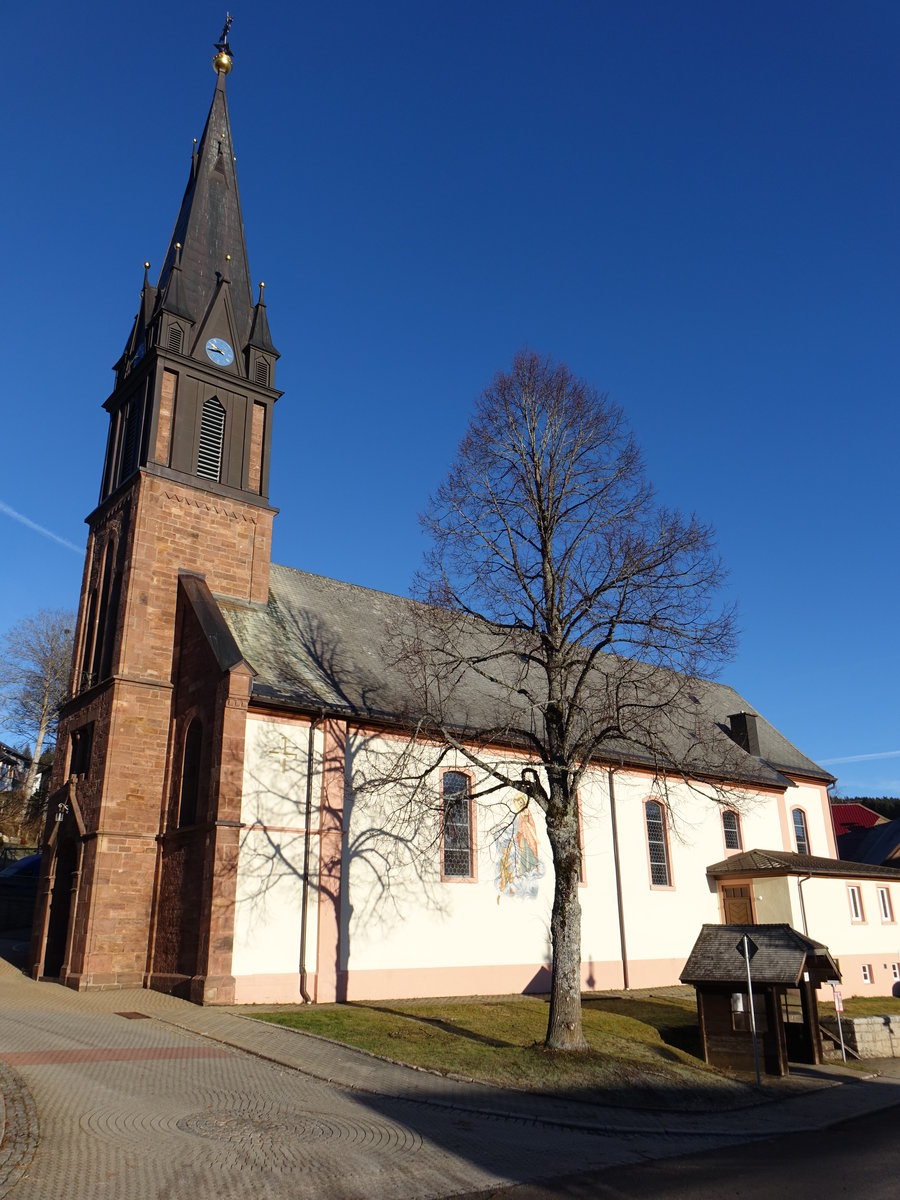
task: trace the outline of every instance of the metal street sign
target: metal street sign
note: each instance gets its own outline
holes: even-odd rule
[[[751,975],[751,960],[758,951],[758,947],[749,936],[744,935],[736,945],[737,952],[745,959],[751,1027],[757,1087],[761,1086],[761,1080],[757,1028],[755,1016],[755,1007]]]
[[[740,955],[750,960],[757,954],[759,947],[749,936],[745,935],[739,941],[735,948]]]
[[[836,1012],[843,1012],[844,1010],[842,994],[839,990],[835,989],[834,992],[834,1004]]]

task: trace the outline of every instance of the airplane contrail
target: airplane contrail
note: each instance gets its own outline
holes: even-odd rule
[[[54,541],[80,555],[83,554],[83,548],[62,537],[38,524],[1,501],[0,502],[0,512],[10,517],[36,532]]]
[[[891,758],[900,758],[900,750],[889,751],[822,759],[818,760],[821,765],[831,765],[880,760]]]

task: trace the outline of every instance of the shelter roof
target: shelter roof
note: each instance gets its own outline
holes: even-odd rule
[[[746,961],[742,949],[742,939],[746,935],[757,948],[750,961],[750,980],[756,984],[778,984],[793,986],[799,982],[804,971],[814,964],[821,971],[833,972],[834,979],[840,977],[837,966],[825,945],[807,937],[786,924],[750,925],[720,925],[704,924],[680,977],[682,982],[690,984],[711,983],[737,984],[746,982]]]

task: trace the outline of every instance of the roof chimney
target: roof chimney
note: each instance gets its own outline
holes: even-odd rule
[[[756,713],[742,712],[728,716],[731,736],[740,747],[753,756],[760,757],[760,747]]]

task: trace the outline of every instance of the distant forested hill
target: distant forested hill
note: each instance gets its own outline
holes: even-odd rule
[[[849,804],[853,803],[863,805],[881,814],[891,820],[900,817],[900,798],[894,797],[886,797],[844,796],[833,796],[833,803],[844,803]]]

